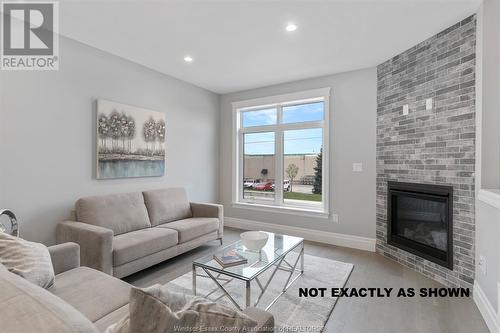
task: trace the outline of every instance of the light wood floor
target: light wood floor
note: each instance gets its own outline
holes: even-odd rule
[[[391,298],[340,298],[337,303],[328,321],[324,332],[340,333],[369,332],[416,332],[429,333],[433,332],[468,333],[476,333],[489,332],[479,312],[471,298]],[[422,287],[441,287],[438,283],[377,254],[369,252],[311,242],[306,242],[305,250],[307,254],[355,264],[354,269],[347,283],[347,287],[391,287],[396,289],[401,287],[418,289]],[[190,271],[192,259],[211,253],[220,243],[215,241],[175,258],[125,278],[131,284],[142,287],[157,283],[164,284]],[[225,228],[224,245],[239,239],[240,229]]]

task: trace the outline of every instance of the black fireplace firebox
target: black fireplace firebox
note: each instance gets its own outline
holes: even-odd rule
[[[388,185],[387,218],[388,234],[387,239],[388,244],[399,248],[445,267],[453,270],[453,188],[448,186],[395,182],[389,180]]]

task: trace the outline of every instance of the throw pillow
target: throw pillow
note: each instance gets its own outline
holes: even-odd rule
[[[205,298],[171,292],[157,284],[145,289],[132,288],[130,302],[130,317],[122,319],[119,323],[111,326],[105,333],[132,333],[136,332],[147,333],[167,333],[186,330],[216,332],[220,330],[237,332],[257,326],[257,322],[241,312],[232,309],[226,306],[215,303]]]
[[[0,263],[4,265],[6,269],[43,288],[47,289],[51,287],[55,280],[55,275],[50,255],[46,246],[42,244],[28,241],[0,232]]]

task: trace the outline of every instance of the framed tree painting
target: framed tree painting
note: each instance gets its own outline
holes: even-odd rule
[[[157,177],[165,175],[165,117],[164,113],[104,100],[97,100],[97,124],[96,128],[97,156],[97,169],[96,173],[97,179],[106,179],[140,177]]]

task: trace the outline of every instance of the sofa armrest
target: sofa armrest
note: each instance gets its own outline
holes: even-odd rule
[[[111,275],[113,274],[113,261],[112,257],[113,249],[113,230],[85,223],[70,221],[63,221],[58,224],[56,229],[57,239],[57,243],[73,242],[79,244],[80,248],[80,253],[81,265],[96,269]]]
[[[258,324],[253,331],[258,332],[274,332],[274,316],[270,313],[266,311],[254,307],[250,307],[243,310],[242,312],[248,316],[252,319],[258,322]]]
[[[190,202],[193,217],[209,217],[218,218],[219,222],[218,237],[221,238],[223,237],[223,231],[224,221],[223,206],[218,204],[204,203],[198,203]]]
[[[80,247],[77,243],[68,242],[48,247],[52,262],[55,274],[59,274],[72,269],[76,268],[80,266]]]

